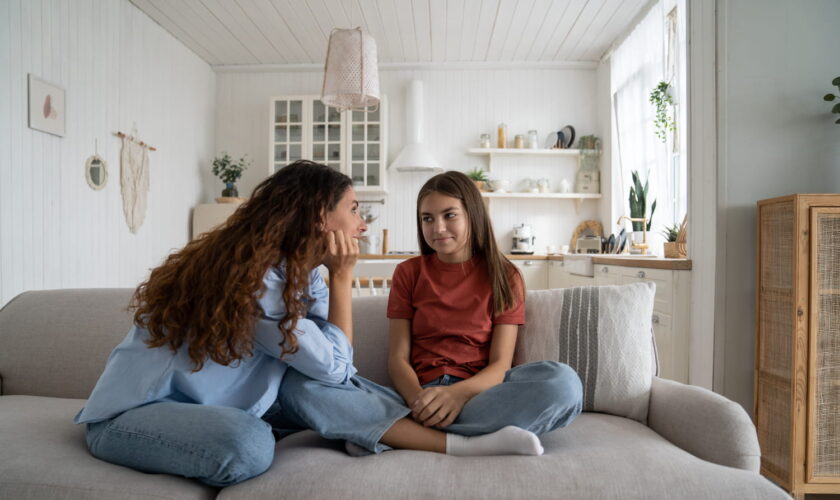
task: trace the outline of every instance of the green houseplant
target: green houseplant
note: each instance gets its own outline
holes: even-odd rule
[[[665,238],[667,242],[676,242],[680,228],[676,223],[670,226],[666,225],[660,232]]]
[[[656,112],[654,120],[654,125],[656,129],[656,135],[663,143],[666,142],[667,132],[672,132],[676,130],[676,124],[669,112],[669,106],[673,106],[673,100],[670,91],[670,84],[661,80],[651,92],[649,98],[649,102],[655,106]]]
[[[823,100],[830,102],[836,99],[840,99],[840,95],[834,95],[833,93],[829,93],[824,96]],[[832,108],[831,112],[834,114],[840,114],[840,103],[836,103]],[[838,87],[838,91],[840,91],[840,75],[832,80],[832,85]],[[840,117],[835,122],[835,124],[840,124]]]
[[[250,167],[251,161],[246,159],[247,154],[234,162],[232,158],[224,151],[223,156],[214,158],[212,169],[212,173],[221,179],[225,183],[226,187],[222,192],[222,197],[238,197],[238,191],[234,183],[242,176],[243,171]]]
[[[640,181],[638,171],[632,171],[632,176],[633,184],[630,189],[629,202],[631,218],[642,218],[646,217],[647,209],[647,199],[649,184],[647,179],[643,187]],[[633,231],[641,231],[645,230],[650,231],[652,223],[652,217],[655,211],[656,205],[656,200],[653,200],[650,211],[646,228],[643,222],[632,222]]]
[[[488,181],[487,172],[477,167],[470,171],[466,174],[476,185],[480,191],[484,191],[486,182]]]

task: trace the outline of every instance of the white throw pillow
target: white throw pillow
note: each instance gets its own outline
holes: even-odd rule
[[[526,300],[526,324],[520,328],[514,360],[515,365],[541,360],[557,360],[571,366],[579,375],[583,384],[584,400],[583,411],[602,412],[629,418],[646,423],[652,375],[655,369],[652,354],[652,318],[655,290],[655,285],[649,281],[618,286],[601,286],[529,291]]]

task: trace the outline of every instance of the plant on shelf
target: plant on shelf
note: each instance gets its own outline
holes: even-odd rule
[[[647,209],[647,198],[649,186],[648,181],[642,186],[639,175],[637,171],[632,171],[633,186],[630,189],[629,201],[631,218],[638,219],[646,217]],[[633,231],[650,231],[652,223],[652,217],[655,211],[656,205],[656,200],[653,200],[650,211],[646,228],[643,222],[632,222]]]
[[[222,192],[222,197],[238,197],[238,191],[234,183],[242,176],[243,171],[247,169],[251,164],[251,160],[246,160],[245,156],[234,162],[232,158],[224,151],[223,156],[214,158],[212,169],[212,173],[221,179],[225,183],[226,187]]]
[[[674,224],[669,226],[667,225],[661,230],[661,234],[666,238],[666,242],[676,242],[677,240],[680,228],[678,224],[674,223]]]
[[[685,229],[685,220],[682,226],[675,223],[673,225],[664,227],[661,233],[667,240],[663,243],[663,252],[665,258],[686,258]],[[682,239],[680,234],[682,231]]]
[[[832,93],[824,95],[823,99],[830,102],[836,99],[840,99],[840,95],[835,95]],[[838,91],[840,91],[840,75],[832,80],[832,85],[838,87]],[[840,103],[833,105],[831,112],[834,114],[840,114]],[[835,124],[840,124],[840,117],[835,122]]]
[[[673,101],[670,91],[670,84],[661,80],[658,85],[651,91],[649,98],[649,102],[655,106],[656,112],[654,120],[655,132],[657,136],[663,143],[666,142],[667,132],[672,132],[676,130],[676,125],[674,120],[669,113],[669,106],[673,106]]]
[[[470,171],[466,174],[476,185],[480,191],[484,191],[487,180],[488,182],[487,172],[477,167]]]

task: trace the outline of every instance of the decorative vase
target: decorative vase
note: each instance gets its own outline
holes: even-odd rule
[[[231,183],[226,183],[226,187],[222,192],[222,197],[238,197],[238,191],[234,183],[230,182]]]
[[[485,182],[483,181],[481,181],[473,180],[474,183],[480,192],[481,190],[482,192],[486,190]]]

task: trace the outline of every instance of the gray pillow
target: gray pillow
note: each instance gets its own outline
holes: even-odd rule
[[[526,300],[526,324],[520,328],[514,360],[514,365],[548,359],[563,362],[574,368],[582,380],[584,396],[583,410],[613,414],[646,423],[652,374],[655,368],[652,353],[652,319],[655,285],[649,281],[617,286],[602,286],[530,291]]]

